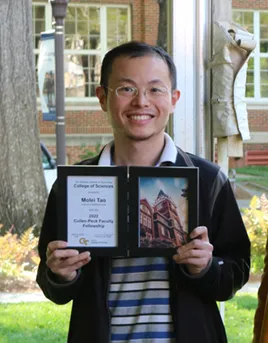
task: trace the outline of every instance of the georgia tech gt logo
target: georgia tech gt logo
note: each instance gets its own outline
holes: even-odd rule
[[[79,239],[79,243],[87,246],[88,244],[88,240],[86,238],[82,237]]]

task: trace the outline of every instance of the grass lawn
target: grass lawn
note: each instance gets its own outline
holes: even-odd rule
[[[229,343],[252,343],[253,321],[255,312],[257,305],[257,298],[255,294],[239,293],[231,300],[225,303],[225,325],[227,333]]]
[[[268,177],[259,178],[261,177],[255,178],[239,178],[239,175],[236,179],[236,183],[239,184],[249,185],[248,184],[252,187],[254,187],[254,185],[257,185],[261,187],[268,188]]]
[[[65,343],[66,341],[71,304],[68,304],[61,307],[49,302],[42,302],[39,303],[0,304],[0,343],[40,343],[44,342],[55,343]]]
[[[268,188],[268,166],[246,166],[248,167],[238,168],[236,170],[236,182],[238,183],[245,184],[252,183],[263,187]]]
[[[239,174],[243,174],[259,176],[261,177],[268,176],[268,166],[247,166],[240,168],[236,168],[236,173]]]
[[[41,343],[45,342],[54,343],[66,343],[67,332],[71,305],[69,304],[62,306],[55,305],[49,302],[41,303],[0,304],[0,343]],[[225,322],[229,343],[251,343],[252,337],[252,331],[253,319],[257,303],[256,295],[240,293],[233,299],[225,303]]]

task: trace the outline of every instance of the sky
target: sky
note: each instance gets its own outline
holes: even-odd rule
[[[186,198],[181,196],[183,189],[187,188],[187,178],[161,177],[139,177],[140,184],[139,191],[140,191],[139,198],[141,199],[145,198],[152,207],[157,197],[160,190],[161,190],[172,199],[174,203],[177,207],[177,210],[183,226],[183,228],[187,230],[188,224],[188,202]]]

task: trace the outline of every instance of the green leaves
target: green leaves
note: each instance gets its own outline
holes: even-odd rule
[[[252,257],[251,272],[254,273],[261,273],[263,268],[264,262],[265,250],[267,238],[268,226],[268,201],[264,193],[261,197],[254,196],[251,200],[249,208],[243,209],[243,220],[247,230],[251,243],[251,259]]]
[[[23,277],[23,274],[27,271],[36,271],[37,266],[39,262],[39,259],[37,251],[38,239],[33,233],[34,227],[30,227],[24,231],[24,232],[19,238],[17,234],[12,234],[12,229],[3,234],[0,238],[0,276],[13,277]],[[4,230],[2,225],[0,225],[0,230]]]

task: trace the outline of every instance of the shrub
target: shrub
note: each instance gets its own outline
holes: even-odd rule
[[[96,146],[90,148],[84,145],[81,146],[81,154],[79,156],[79,161],[82,160],[88,159],[94,157],[100,153],[102,146],[101,144],[97,144]]]
[[[0,237],[0,277],[21,277],[29,271],[35,272],[39,263],[39,259],[37,251],[38,239],[33,233],[34,227],[31,227],[24,231],[24,232],[20,237],[12,232],[14,227],[12,227]],[[3,227],[0,223],[0,230],[4,231]]]
[[[249,208],[243,209],[243,220],[247,230],[251,243],[251,273],[260,273],[262,272],[265,253],[265,249],[266,245],[268,228],[268,201],[264,193],[261,197],[254,196],[250,203]]]

